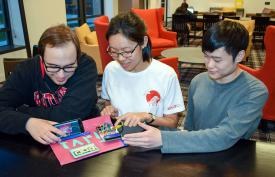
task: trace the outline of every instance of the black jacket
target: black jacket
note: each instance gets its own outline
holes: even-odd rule
[[[188,16],[190,20],[192,20],[196,19],[196,16],[191,12],[186,9],[184,9],[180,7],[179,7],[175,10],[174,14],[179,14]]]
[[[27,121],[30,117],[45,119],[58,122],[79,118],[84,119],[90,117],[96,117],[99,113],[96,106],[97,98],[96,85],[97,77],[97,71],[95,62],[86,55],[82,55],[78,62],[78,67],[72,77],[62,87],[65,88],[66,92],[59,101],[60,103],[50,105],[49,103],[47,107],[40,106],[34,99],[35,93],[52,95],[56,95],[56,91],[61,88],[57,85],[45,74],[44,79],[42,76],[39,56],[33,58],[25,61],[18,64],[14,72],[13,72],[0,90],[0,131],[6,133],[13,134],[26,132],[25,126]]]

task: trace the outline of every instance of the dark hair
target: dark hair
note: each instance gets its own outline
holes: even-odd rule
[[[186,9],[188,8],[188,4],[185,2],[184,1],[181,5],[181,8]]]
[[[73,42],[73,43],[75,46],[77,54],[77,58],[78,60],[81,54],[80,45],[80,44],[78,39],[75,33],[68,27],[63,24],[60,25],[54,26],[53,26],[45,30],[39,40],[38,45],[39,52],[42,57],[44,57],[44,53],[45,51],[46,45],[49,45],[53,47],[60,46],[64,45],[69,42]]]
[[[248,32],[245,27],[241,24],[237,22],[227,21],[222,21],[220,22],[215,24],[210,28],[206,32],[203,37],[202,44],[202,51],[204,52],[209,51],[207,52],[212,52],[217,49],[223,47],[224,47],[226,52],[231,55],[232,55],[234,62],[238,53],[242,50],[246,50],[246,49],[248,45],[249,37]]]
[[[113,18],[111,20],[106,35],[106,39],[109,40],[109,38],[113,35],[120,33],[130,40],[133,41],[137,42],[140,46],[144,44],[144,36],[148,36],[148,41],[147,46],[142,49],[143,61],[150,61],[151,59],[151,42],[149,37],[146,32],[146,28],[144,23],[137,15],[132,12],[126,12],[128,13],[123,13],[119,14]]]

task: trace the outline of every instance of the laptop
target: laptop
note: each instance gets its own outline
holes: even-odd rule
[[[189,7],[186,9],[192,13],[194,13],[194,8],[193,7]]]

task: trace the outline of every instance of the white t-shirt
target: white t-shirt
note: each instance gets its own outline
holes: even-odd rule
[[[124,114],[128,112],[149,112],[157,116],[161,116],[175,113],[183,111],[185,109],[181,90],[179,82],[176,74],[173,68],[165,64],[153,59],[150,65],[144,70],[140,72],[134,73],[126,71],[122,68],[118,62],[114,61],[110,62],[105,69],[103,77],[102,86],[102,92],[101,96],[103,99],[110,100],[113,106],[118,109],[120,115]]]

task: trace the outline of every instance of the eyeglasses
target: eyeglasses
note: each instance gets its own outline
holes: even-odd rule
[[[48,72],[53,73],[57,73],[62,69],[64,72],[69,73],[74,72],[76,70],[77,66],[71,66],[74,65],[77,61],[76,59],[75,62],[71,64],[67,65],[63,67],[57,66],[58,65],[54,66],[47,66],[45,61],[43,59],[44,65],[45,67]]]
[[[132,51],[128,51],[120,52],[121,53],[111,51],[111,48],[109,47],[107,48],[107,52],[111,57],[115,59],[119,57],[120,54],[122,57],[127,58],[131,57],[133,52],[134,52],[138,45],[138,42],[137,44]]]

